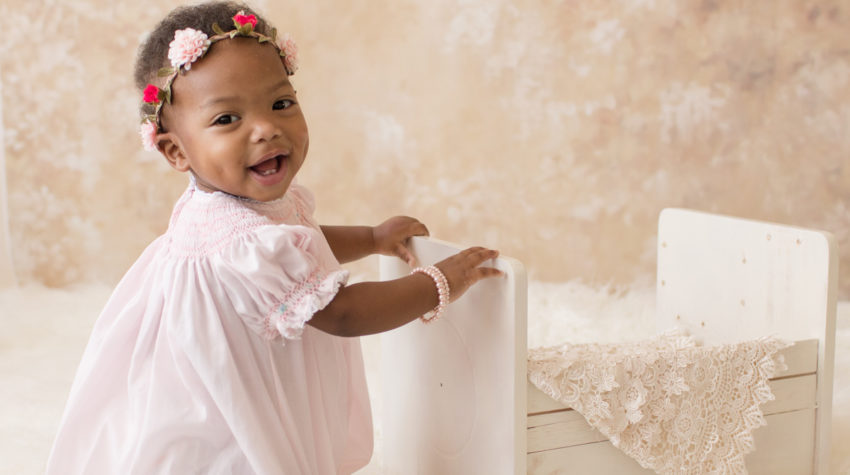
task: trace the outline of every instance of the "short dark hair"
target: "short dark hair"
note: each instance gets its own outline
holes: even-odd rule
[[[250,7],[244,4],[228,1],[215,1],[195,5],[183,6],[176,8],[167,14],[156,26],[140,46],[137,55],[134,70],[134,79],[137,90],[141,93],[148,83],[154,83],[159,69],[170,65],[167,57],[169,46],[174,37],[174,32],[181,29],[190,28],[201,31],[210,36],[216,35],[211,26],[216,22],[225,32],[233,28],[232,17],[241,10],[247,15],[253,14],[257,19],[257,24],[253,30],[269,36],[273,27],[265,19]],[[153,114],[155,108],[150,104],[142,104],[142,116]]]

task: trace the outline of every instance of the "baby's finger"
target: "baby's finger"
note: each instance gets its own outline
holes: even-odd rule
[[[459,252],[458,255],[465,258],[467,257],[471,257],[483,251],[486,251],[486,249],[482,247],[478,246],[474,246],[463,250],[463,251]]]
[[[493,250],[484,248],[480,248],[473,252],[469,255],[469,259],[477,266],[484,262],[488,260],[497,258],[499,254],[498,250]]]
[[[430,236],[429,230],[427,228],[424,224],[416,220],[411,226],[410,235],[415,236]]]
[[[417,260],[410,250],[403,244],[400,243],[395,246],[395,255],[397,256],[407,263],[411,267],[417,267]]]
[[[486,278],[499,277],[505,275],[504,272],[498,269],[490,267],[478,267],[474,269],[472,276],[475,282]]]

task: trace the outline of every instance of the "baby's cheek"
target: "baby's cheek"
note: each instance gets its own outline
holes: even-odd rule
[[[303,128],[297,132],[297,140],[299,144],[302,144],[303,155],[306,156],[309,148],[309,136],[307,128],[305,123]]]

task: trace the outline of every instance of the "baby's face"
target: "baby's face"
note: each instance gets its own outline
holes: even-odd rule
[[[196,175],[198,187],[207,191],[219,191],[260,201],[270,201],[283,196],[304,161],[308,148],[308,133],[305,120],[277,50],[269,44],[261,44],[252,38],[237,38],[216,42],[203,58],[192,65],[191,70],[177,77],[172,86],[172,104],[163,108],[163,125],[168,132],[161,135],[160,149],[172,165],[180,171],[190,170]]]

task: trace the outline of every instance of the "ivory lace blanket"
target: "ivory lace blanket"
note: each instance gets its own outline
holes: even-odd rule
[[[784,363],[777,351],[791,344],[772,337],[721,346],[699,346],[690,338],[674,332],[647,340],[622,344],[567,344],[530,350],[528,360],[529,380],[545,393],[582,414],[590,425],[609,438],[612,443],[643,466],[662,474],[747,474],[743,457],[754,449],[752,430],[766,424],[759,405],[774,398],[766,382]]]

